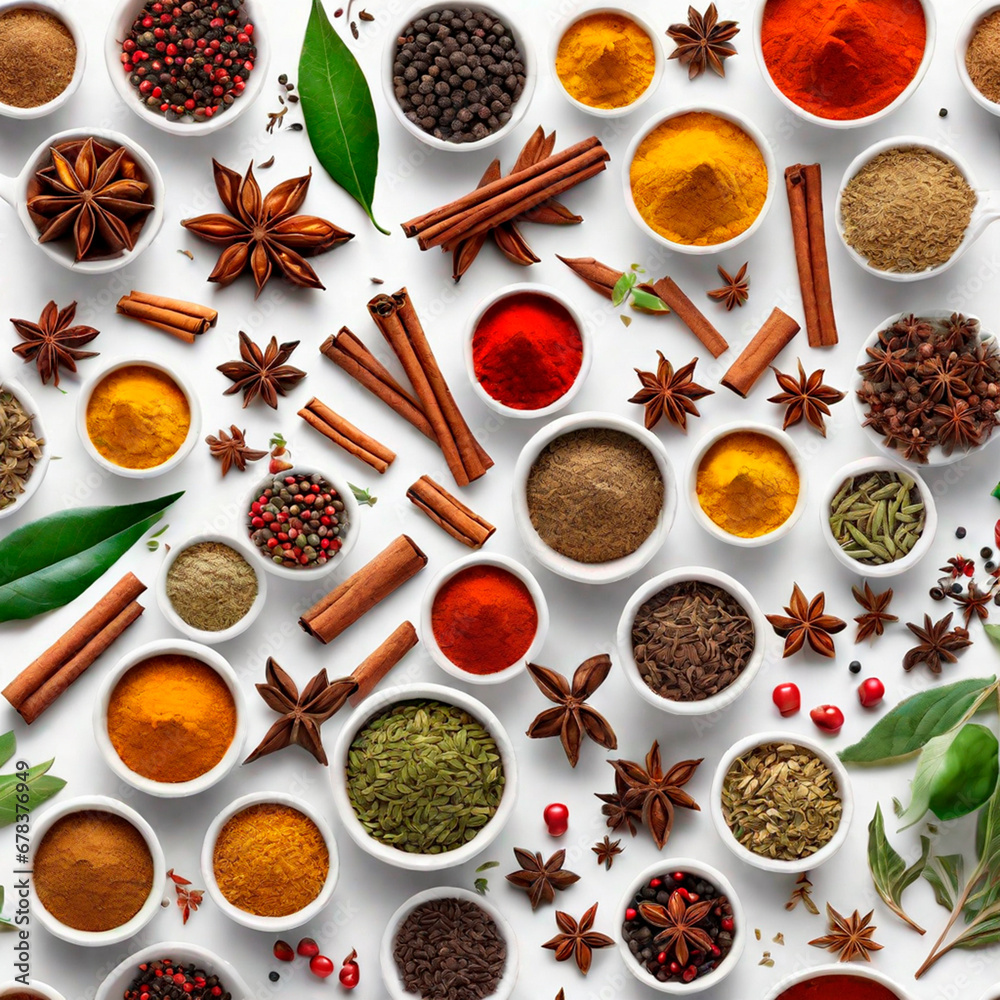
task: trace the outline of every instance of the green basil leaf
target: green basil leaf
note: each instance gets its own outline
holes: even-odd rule
[[[13,730],[0,736],[0,766],[6,763],[13,755],[16,749],[16,738]],[[0,908],[2,908],[2,887],[0,887]]]
[[[959,892],[964,883],[964,858],[959,854],[932,857],[922,872],[924,879],[929,882],[933,889],[935,900],[949,912],[953,909]]]
[[[911,802],[900,819],[902,824],[898,829],[902,831],[916,824],[927,813],[936,777],[952,766],[953,760],[947,760],[948,752],[958,735],[958,731],[943,734],[928,741],[921,751],[916,771],[911,786]]]
[[[902,895],[907,888],[920,877],[926,865],[930,849],[930,839],[924,836],[920,837],[923,852],[910,868],[886,839],[881,807],[877,804],[874,816],[869,825],[868,863],[874,887],[887,906],[903,920],[921,934],[926,932],[906,914],[902,907]]]
[[[632,292],[632,304],[635,308],[653,312],[669,312],[670,310],[666,303],[657,296],[636,287]]]
[[[990,799],[997,786],[997,780],[1000,773],[1000,744],[991,730],[984,726],[970,723],[958,730],[946,753],[932,786],[929,807],[939,819],[945,821],[960,818],[978,809]]]
[[[50,515],[16,529],[0,542],[0,621],[29,618],[71,602],[112,566],[162,515],[163,510],[184,494],[178,492],[157,499],[124,506],[79,508]]]
[[[612,300],[613,306],[620,306],[628,296],[630,292],[636,284],[638,279],[636,274],[632,272],[624,272],[616,282],[612,290]]]
[[[28,803],[17,802],[18,789],[21,779],[18,775],[0,775],[0,826],[15,823],[18,812],[30,811],[62,789],[66,784],[65,780],[46,774],[53,764],[54,758],[28,769],[24,783],[28,786]]]
[[[372,208],[378,164],[379,140],[377,119],[370,89],[356,58],[333,27],[320,0],[313,1],[301,52],[298,75],[298,91],[311,145],[319,161],[334,181],[357,201],[380,232],[389,234],[375,219]]]
[[[1000,644],[1000,625],[994,624],[984,624],[984,628],[988,636],[996,643]]]

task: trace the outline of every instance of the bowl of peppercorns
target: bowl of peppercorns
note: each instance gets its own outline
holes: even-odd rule
[[[207,948],[188,942],[165,941],[149,945],[130,955],[108,973],[97,990],[95,1000],[138,1000],[143,996],[156,997],[160,1000],[224,1000],[251,996],[251,990],[234,966]]]
[[[415,138],[436,149],[466,151],[492,145],[513,130],[523,118],[535,89],[536,67],[526,34],[514,27],[508,14],[485,4],[456,5],[420,3],[401,21],[400,30],[387,39],[382,77],[387,103],[398,120]]]
[[[260,0],[119,0],[110,22],[104,45],[106,67],[112,83],[125,106],[151,126],[176,135],[202,136],[232,123],[251,106],[263,89],[270,59],[270,50]]]

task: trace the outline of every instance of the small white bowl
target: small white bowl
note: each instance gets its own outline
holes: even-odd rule
[[[122,53],[121,42],[127,35],[137,14],[143,7],[143,0],[120,0],[111,15],[104,43],[105,64],[112,84],[123,104],[139,118],[156,128],[174,135],[187,137],[207,135],[232,123],[250,108],[262,92],[268,73],[270,61],[270,45],[263,11],[264,5],[255,0],[243,0],[247,20],[255,26],[253,37],[256,53],[253,70],[240,97],[223,112],[203,121],[168,121],[160,111],[148,107],[143,103],[138,92],[129,82],[129,75],[124,70],[120,58]]]
[[[230,536],[217,533],[202,533],[189,538],[179,544],[172,546],[161,566],[155,584],[155,595],[159,609],[170,625],[193,641],[209,645],[218,644],[237,637],[247,630],[260,615],[266,602],[267,580],[259,556],[254,553],[252,543]],[[245,615],[237,622],[228,628],[216,631],[203,630],[190,625],[177,613],[167,594],[167,579],[171,568],[180,554],[193,546],[209,542],[219,543],[227,546],[241,555],[252,568],[256,578],[257,596]]]
[[[667,571],[642,584],[631,596],[620,617],[617,629],[617,642],[620,659],[630,683],[640,697],[655,707],[669,714],[681,716],[695,716],[709,714],[726,708],[738,699],[750,686],[764,661],[769,627],[758,605],[748,590],[733,577],[709,567],[687,566]],[[733,683],[713,696],[697,701],[677,701],[661,696],[650,688],[641,677],[634,655],[632,637],[633,624],[640,607],[648,600],[669,586],[688,581],[698,581],[714,585],[728,592],[738,601],[752,621],[754,632],[754,650],[745,667]]]
[[[779,1000],[784,993],[795,985],[823,976],[854,977],[880,984],[893,993],[901,1000],[915,1000],[914,994],[877,970],[864,966],[860,962],[824,964],[795,972],[785,977],[766,994],[765,1000]],[[994,1000],[998,992],[994,988],[982,1000]]]
[[[427,3],[421,0],[398,21],[398,30],[387,33],[380,74],[386,103],[395,118],[411,136],[434,149],[455,152],[474,152],[495,144],[515,130],[526,114],[535,89],[537,74],[537,67],[530,37],[502,7],[494,4],[477,4],[476,9],[502,21],[511,31],[522,57],[525,81],[520,98],[512,104],[510,119],[506,124],[481,140],[472,142],[454,143],[438,138],[426,132],[407,118],[396,96],[393,79],[398,40],[408,24],[431,13],[449,8],[447,2]]]
[[[975,5],[967,14],[956,35],[955,42],[955,54],[959,78],[972,98],[978,105],[994,115],[1000,116],[1000,104],[989,99],[976,87],[971,78],[966,65],[966,55],[970,44],[981,21],[992,13],[1000,10],[1000,4],[993,0],[986,0]]]
[[[732,905],[734,929],[731,950],[717,968],[705,976],[696,978],[692,983],[662,982],[652,976],[639,964],[626,943],[619,923],[615,932],[619,952],[626,967],[637,981],[659,992],[675,995],[698,993],[716,986],[729,976],[737,965],[745,945],[747,931],[743,907],[733,886],[721,872],[706,863],[687,857],[670,857],[657,862],[645,869],[632,880],[616,911],[616,918],[632,905],[635,894],[652,879],[676,871],[689,873],[712,883]]]
[[[122,926],[103,931],[83,931],[67,926],[51,914],[39,900],[36,889],[32,886],[32,916],[39,924],[56,937],[73,944],[86,947],[100,947],[118,944],[138,934],[160,910],[166,871],[164,855],[155,831],[138,812],[116,799],[101,795],[86,795],[65,800],[32,819],[32,855],[36,852],[46,834],[55,822],[73,813],[93,811],[110,813],[124,818],[136,828],[143,837],[151,854],[153,864],[152,883],[148,897],[139,911]],[[34,867],[34,857],[29,866]]]
[[[657,31],[652,28],[648,22],[633,12],[621,7],[598,6],[573,13],[564,20],[554,33],[550,49],[550,66],[553,78],[561,93],[571,105],[581,111],[599,118],[612,119],[634,112],[651,98],[657,89],[662,79],[666,57]],[[630,104],[614,108],[601,108],[586,104],[573,97],[566,89],[556,69],[558,51],[563,38],[569,29],[580,20],[598,14],[617,15],[632,21],[647,34],[652,44],[655,62],[653,75],[647,88]]]
[[[24,491],[9,505],[0,509],[0,520],[21,510],[39,489],[49,467],[51,457],[52,447],[47,438],[37,402],[19,380],[15,379],[0,380],[0,389],[9,389],[32,419],[32,425],[35,436],[43,441],[40,458],[36,461],[25,484]]]
[[[425,683],[407,684],[370,696],[349,717],[340,731],[331,758],[331,772],[334,802],[342,824],[351,839],[369,855],[394,867],[413,871],[430,872],[460,866],[482,852],[499,836],[514,810],[518,791],[517,766],[513,745],[500,720],[480,701],[454,688]],[[495,814],[473,839],[453,850],[439,854],[415,854],[384,844],[370,836],[357,817],[347,792],[346,765],[349,749],[358,732],[373,718],[384,713],[398,703],[414,700],[430,700],[456,706],[480,722],[493,738],[499,750],[504,771],[505,785],[500,804]]]
[[[936,39],[936,25],[934,5],[923,0],[918,0],[924,11],[926,27],[926,38],[923,57],[911,82],[892,102],[878,112],[859,118],[844,120],[830,119],[819,116],[799,106],[779,88],[772,78],[764,57],[762,43],[762,25],[767,0],[759,0],[754,16],[753,35],[754,48],[761,74],[772,92],[789,109],[800,118],[813,124],[832,129],[852,129],[872,124],[888,116],[908,101],[923,79],[931,63]]]
[[[504,940],[506,948],[506,961],[504,971],[496,991],[483,1000],[508,1000],[512,993],[518,977],[519,957],[517,938],[511,925],[497,907],[486,898],[463,888],[442,887],[438,886],[416,893],[399,906],[390,918],[383,933],[380,950],[380,962],[384,982],[391,1000],[414,1000],[415,994],[406,991],[399,975],[394,956],[395,939],[399,929],[409,914],[419,906],[434,900],[455,898],[470,901],[489,914]]]
[[[715,771],[711,793],[710,814],[720,838],[732,853],[751,866],[773,873],[800,873],[816,869],[835,855],[846,841],[854,811],[853,793],[848,773],[836,754],[828,750],[812,739],[787,731],[765,731],[738,740],[723,755]],[[755,853],[742,846],[732,832],[724,816],[721,801],[723,782],[732,764],[743,755],[762,745],[785,743],[801,747],[815,754],[834,773],[842,805],[840,822],[832,839],[821,849],[809,856],[795,860],[772,859]]]
[[[926,483],[913,469],[897,461],[877,457],[857,460],[842,467],[830,482],[823,496],[819,510],[820,529],[836,559],[847,568],[861,576],[882,579],[898,575],[911,569],[924,558],[932,544],[937,530],[938,514],[932,492]],[[913,480],[925,506],[925,523],[921,535],[908,554],[902,558],[889,563],[870,565],[858,562],[845,553],[834,537],[829,521],[831,502],[843,483],[847,480],[868,475],[877,472],[894,472],[908,477]]]
[[[54,0],[8,0],[0,3],[0,15],[14,9],[40,10],[51,14],[63,23],[72,36],[76,49],[76,62],[73,75],[64,90],[49,102],[34,107],[24,108],[17,107],[0,102],[0,117],[24,120],[33,119],[45,116],[59,109],[67,103],[80,86],[86,66],[86,43],[84,34],[68,4]]]
[[[339,877],[339,857],[336,841],[329,825],[319,811],[301,798],[284,792],[265,791],[247,794],[230,803],[213,820],[205,836],[201,853],[201,870],[209,895],[224,914],[237,923],[255,930],[271,933],[280,933],[301,926],[318,915],[331,899]],[[248,912],[232,904],[222,893],[214,874],[214,851],[218,837],[224,825],[236,814],[254,805],[273,803],[288,806],[304,814],[315,823],[326,843],[329,854],[329,871],[325,882],[317,897],[304,908],[295,913],[279,917],[265,917]]]
[[[673,524],[677,507],[677,482],[671,462],[661,441],[649,431],[627,419],[610,413],[590,411],[558,418],[539,430],[522,448],[513,475],[513,503],[515,522],[524,544],[531,556],[552,572],[576,582],[599,584],[615,582],[639,572],[660,550]],[[664,501],[657,523],[649,537],[633,552],[624,557],[602,563],[581,563],[553,550],[542,539],[532,525],[527,503],[526,488],[531,469],[542,450],[554,440],[571,432],[589,428],[615,430],[631,436],[644,445],[654,458],[663,480]]]
[[[76,420],[78,433],[85,452],[100,466],[107,471],[124,478],[135,479],[151,479],[162,475],[174,469],[190,454],[201,434],[201,410],[198,396],[190,382],[175,370],[157,361],[142,356],[132,356],[111,362],[90,376],[84,383],[78,396]],[[129,468],[115,464],[99,452],[91,439],[87,429],[87,410],[91,396],[100,382],[114,371],[133,366],[146,367],[162,373],[174,381],[187,400],[190,416],[190,423],[186,437],[176,452],[160,465],[143,469]]]
[[[257,553],[257,562],[267,572],[280,579],[302,582],[314,581],[325,576],[342,565],[357,544],[360,526],[359,506],[350,489],[346,487],[346,480],[337,479],[326,474],[317,466],[298,463],[291,469],[283,471],[279,476],[301,475],[318,476],[326,480],[338,493],[345,506],[347,518],[347,530],[339,553],[322,565],[306,569],[295,569],[277,564],[251,541],[247,513],[262,491],[274,477],[259,478],[246,494],[242,505],[237,514],[240,537],[246,538],[249,546]]]
[[[161,639],[144,644],[121,657],[110,672],[103,678],[93,710],[93,727],[98,748],[105,762],[118,778],[140,791],[162,798],[177,798],[198,794],[213,786],[227,776],[239,760],[247,734],[247,716],[245,699],[237,675],[229,663],[216,651],[200,644],[186,640]],[[142,776],[128,768],[115,749],[108,734],[107,713],[113,691],[128,670],[151,657],[165,655],[187,656],[213,669],[225,683],[233,698],[236,715],[236,726],[232,742],[221,760],[212,769],[191,780],[179,782],[162,782]]]
[[[777,187],[778,172],[773,151],[764,133],[746,117],[722,105],[703,103],[688,103],[665,113],[661,111],[645,122],[631,141],[623,161],[622,177],[625,203],[629,215],[641,231],[661,245],[677,252],[690,255],[714,255],[733,249],[751,236],[760,228],[772,205]],[[639,146],[652,131],[669,120],[691,113],[706,113],[731,122],[744,131],[756,144],[764,161],[768,176],[767,193],[758,215],[746,230],[729,240],[709,245],[684,244],[671,241],[658,232],[643,218],[634,201],[631,182],[631,166]]]
[[[754,548],[770,544],[786,536],[800,519],[806,506],[807,482],[806,470],[797,447],[791,437],[783,431],[764,424],[752,422],[732,422],[723,425],[708,433],[699,443],[692,457],[688,471],[687,494],[690,509],[696,521],[710,534],[719,540],[738,547]],[[712,446],[725,437],[738,432],[746,432],[764,435],[776,441],[785,449],[799,476],[799,492],[796,504],[786,521],[769,533],[753,537],[743,537],[731,534],[715,523],[703,509],[697,495],[697,474],[703,459]]]
[[[528,569],[510,557],[498,554],[475,553],[460,559],[443,568],[431,581],[424,594],[421,607],[421,630],[425,647],[439,667],[454,678],[473,685],[490,685],[503,682],[521,673],[527,663],[536,658],[544,644],[549,624],[549,612],[543,590]],[[477,566],[492,566],[508,571],[525,585],[535,605],[538,621],[534,638],[523,656],[501,670],[486,674],[474,674],[461,668],[451,661],[441,648],[434,634],[432,619],[433,606],[438,593],[445,584],[460,572]]]
[[[34,994],[43,1000],[65,1000],[64,996],[52,987],[44,983],[31,979],[28,987],[16,980],[8,980],[0,984],[0,1000],[11,994]]]
[[[467,373],[475,394],[490,408],[506,417],[516,419],[533,419],[547,417],[560,410],[573,400],[582,387],[590,371],[593,360],[593,339],[588,324],[575,306],[556,289],[545,285],[527,282],[521,282],[504,286],[486,297],[478,304],[467,325],[463,343],[463,351]],[[548,297],[566,309],[578,328],[582,343],[581,367],[574,381],[560,397],[548,405],[537,409],[521,409],[508,406],[491,396],[483,387],[476,373],[473,352],[473,339],[484,314],[495,304],[504,299],[528,293]]]
[[[884,436],[870,426],[865,426],[867,405],[857,396],[864,380],[857,369],[871,360],[866,351],[877,344],[879,333],[895,323],[908,313],[897,313],[888,317],[874,329],[861,345],[849,389],[849,396],[859,424],[876,452],[893,461],[900,463],[909,470],[916,468],[935,468],[950,465],[974,456],[1000,438],[1000,428],[984,442],[966,451],[955,450],[947,456],[940,445],[935,445],[929,453],[927,461],[923,463],[908,462],[899,451],[884,444]],[[925,310],[915,313],[920,317],[937,320],[949,318],[953,312],[945,310]],[[983,332],[982,321],[976,316],[966,313],[966,318],[979,320],[982,340],[996,340],[994,335]]]
[[[233,1000],[249,1000],[254,994],[238,971],[228,962],[209,950],[196,944],[185,942],[167,941],[149,945],[134,953],[116,966],[103,980],[97,990],[95,1000],[121,1000],[128,986],[139,972],[138,967],[142,963],[169,958],[182,963],[192,963],[212,974],[218,975],[226,990],[232,994]]]

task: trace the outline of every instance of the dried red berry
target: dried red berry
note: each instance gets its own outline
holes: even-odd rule
[[[794,715],[801,709],[801,697],[799,689],[795,683],[783,683],[775,687],[772,694],[772,699],[782,717]]]
[[[283,940],[277,940],[273,947],[273,955],[278,961],[289,962],[294,961],[295,953],[291,945],[287,942]]]
[[[845,720],[843,712],[836,706],[828,704],[816,707],[809,713],[813,722],[817,727],[825,732],[832,734],[839,732],[843,725]]]
[[[568,807],[561,803],[552,803],[545,807],[543,817],[550,835],[554,837],[559,837],[564,835],[568,829],[569,813]]]
[[[863,707],[869,708],[877,705],[881,702],[885,694],[885,688],[883,683],[878,678],[872,677],[863,681],[859,686],[857,690],[860,703]]]
[[[310,960],[309,967],[311,972],[316,976],[323,979],[327,978],[333,974],[335,966],[333,961],[329,958],[319,954],[315,954]]]
[[[316,941],[309,937],[304,937],[299,942],[296,949],[298,955],[304,957],[310,958],[319,955],[319,947]]]

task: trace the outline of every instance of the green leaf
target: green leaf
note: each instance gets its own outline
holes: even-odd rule
[[[666,303],[657,296],[642,289],[636,288],[632,290],[632,305],[637,308],[652,312],[670,312],[669,308]]]
[[[931,739],[955,728],[967,718],[975,705],[996,687],[996,677],[986,679],[970,679],[922,692],[904,700],[878,721],[860,741],[840,752],[839,757],[844,763],[867,764],[885,763],[901,759],[916,753]]]
[[[484,871],[499,867],[500,863],[499,861],[489,861],[482,864],[475,869],[476,873],[480,873]]]
[[[66,784],[65,780],[46,774],[54,762],[53,758],[45,762],[29,768],[24,782],[28,787],[28,799],[26,803],[17,801],[21,776],[13,774],[0,776],[0,826],[15,823],[18,812],[30,811],[62,789]]]
[[[475,891],[482,895],[486,895],[488,891],[488,880],[482,877],[475,879],[474,884]]]
[[[996,487],[991,491],[991,496],[996,497],[994,498],[1000,499],[1000,483],[998,483]]]
[[[620,306],[628,297],[629,293],[637,283],[638,279],[637,275],[633,272],[624,272],[617,281],[612,290],[612,300],[613,306]]]
[[[16,749],[16,738],[13,730],[0,736],[0,766],[6,763],[13,755]],[[3,894],[3,890],[0,886],[0,908],[2,908]]]
[[[361,205],[377,229],[388,236],[388,231],[379,225],[373,214],[372,207],[378,164],[379,140],[376,113],[368,83],[354,55],[333,27],[320,0],[313,0],[301,53],[298,74],[299,95],[311,145],[319,161],[334,181]]]
[[[984,628],[988,636],[996,643],[1000,644],[1000,625],[994,624],[984,624]]]
[[[0,542],[0,621],[29,618],[69,603],[109,569],[162,515],[163,510],[184,494],[179,492],[153,500],[122,506],[78,508],[47,516],[16,529]]]
[[[957,897],[964,880],[964,860],[961,854],[952,854],[932,857],[922,872],[923,878],[931,884],[935,898],[939,905],[950,911],[954,908]]]
[[[926,864],[930,849],[930,839],[924,836],[920,837],[922,848],[921,855],[910,867],[906,867],[904,860],[886,839],[881,807],[877,804],[875,813],[869,825],[868,863],[874,887],[887,906],[903,920],[921,934],[926,932],[903,911],[901,899],[904,891],[921,876]]]
[[[376,504],[378,497],[372,496],[369,488],[362,488],[348,482],[349,489],[350,488],[355,499],[360,505],[366,505],[372,507]]]
[[[894,814],[897,818],[901,817],[904,813],[905,809],[900,800],[894,796],[891,801]]]

